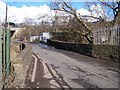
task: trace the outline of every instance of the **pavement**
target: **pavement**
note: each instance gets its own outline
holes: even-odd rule
[[[32,54],[34,55],[33,60],[33,62],[31,64],[27,73],[26,82],[25,81],[26,85],[26,88],[60,88],[58,84],[56,83],[48,69],[44,62],[39,58],[35,55],[37,54]],[[34,73],[34,67],[35,69],[34,65],[35,67],[35,59],[37,59],[37,65],[35,75],[35,77],[32,75],[34,75],[33,71]],[[34,80],[31,79],[33,79],[34,77]]]
[[[36,45],[38,44],[32,44],[34,59],[33,57],[33,61],[28,71],[28,74],[26,80],[26,87],[29,88],[49,88],[53,89],[55,88],[66,89],[66,88],[71,90],[77,88],[81,88],[85,90],[89,89],[88,88],[92,90],[101,90],[108,89],[118,90],[119,86],[119,74],[118,63],[105,60],[101,60],[94,58],[93,58],[72,52],[70,52],[62,50],[58,50],[52,47],[47,46],[42,44]],[[35,66],[35,60],[36,58],[37,62]],[[36,65],[36,68],[37,69],[33,69],[35,68]]]

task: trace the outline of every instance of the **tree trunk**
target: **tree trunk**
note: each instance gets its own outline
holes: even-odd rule
[[[89,43],[92,44],[93,43],[93,39],[92,41],[87,35],[84,35],[84,36]]]

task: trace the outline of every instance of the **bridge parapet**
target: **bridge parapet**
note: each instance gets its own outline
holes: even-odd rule
[[[29,67],[32,61],[32,47],[29,45],[25,43],[21,42],[14,42],[12,47],[11,48],[11,54],[12,52],[11,57],[11,65],[14,69],[13,68],[14,71],[12,72],[16,75],[14,75],[14,79],[13,82],[7,82],[11,84],[6,85],[7,88],[12,88],[13,87],[20,88],[25,87],[25,80],[27,73]]]

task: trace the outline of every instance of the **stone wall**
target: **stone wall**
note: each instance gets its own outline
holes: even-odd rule
[[[119,54],[120,56],[120,45],[100,45],[86,44],[82,44],[68,43],[57,41],[53,41],[49,40],[48,39],[47,44],[53,46],[58,49],[66,50],[75,52],[85,55],[97,58],[106,59],[104,60],[118,61],[120,58]]]
[[[27,74],[27,70],[28,70],[30,63],[31,65],[32,59],[32,47],[30,45],[22,43],[17,43],[19,42],[12,44],[15,45],[11,48],[13,48],[11,52],[11,65],[13,66],[15,75],[14,82],[13,80],[12,85],[8,86],[11,87],[16,88],[16,87],[20,88],[25,87],[25,79]]]
[[[92,50],[93,48],[92,52],[92,56],[95,57],[105,59],[105,60],[118,61],[120,60],[120,45],[101,45],[95,44],[97,45],[93,45]]]
[[[55,48],[64,50],[76,52],[84,55],[92,56],[92,45],[88,44],[82,44],[68,43],[64,42],[56,41],[47,40],[47,44],[55,47]]]

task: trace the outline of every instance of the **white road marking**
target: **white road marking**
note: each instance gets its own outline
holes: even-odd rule
[[[50,80],[50,84],[51,86],[49,87],[54,88],[60,88],[60,86],[58,84],[53,78],[53,77],[47,67],[45,63],[47,63],[41,59],[40,60],[42,63],[44,72],[44,76],[43,77],[47,79],[51,79],[53,80]],[[42,58],[40,57],[37,55],[38,58]],[[49,67],[50,67],[50,66],[49,65]],[[51,70],[52,70],[52,69],[51,68]]]
[[[37,85],[39,84],[41,83],[37,83]]]
[[[37,67],[37,59],[35,55],[32,56],[35,58],[34,64],[34,68],[32,74],[31,82],[34,82],[35,80],[36,71]]]
[[[47,67],[44,62],[41,63],[43,64],[44,76],[42,76],[48,79],[51,79],[52,77],[52,76],[49,71]]]
[[[50,81],[51,86],[49,87],[53,88],[60,87],[57,83],[53,78],[53,77],[49,71],[45,63],[44,62],[43,60],[42,65],[43,63],[44,75],[45,73],[44,77],[48,79],[52,79],[51,78],[53,79],[51,80]]]

